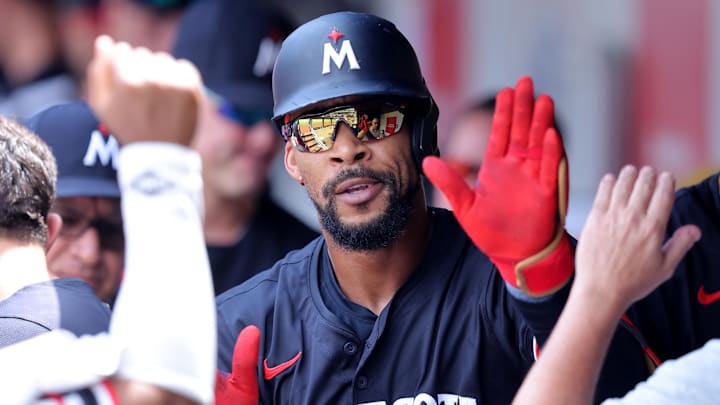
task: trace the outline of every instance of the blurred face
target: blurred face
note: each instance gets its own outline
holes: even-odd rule
[[[76,7],[68,7],[60,12],[58,18],[58,22],[59,36],[64,57],[72,71],[77,77],[83,78],[86,67],[92,57],[94,40],[98,36],[99,32],[97,9],[89,6],[87,7],[78,6]]]
[[[154,51],[171,52],[174,41],[178,23],[181,14],[180,10],[172,12],[157,13],[153,11],[152,7],[144,6],[133,0],[105,0],[101,2],[103,31],[116,40],[127,42],[134,46],[142,46]]]
[[[491,112],[478,111],[465,116],[456,123],[441,151],[441,158],[450,164],[465,180],[469,187],[475,187],[478,172],[484,157],[492,125],[492,116]],[[433,196],[433,205],[437,207],[450,208],[449,204],[442,192],[436,190]]]
[[[271,164],[279,149],[282,140],[273,127],[271,121],[262,121],[246,126],[221,114],[213,100],[206,100],[202,107],[195,139],[195,148],[203,159],[203,172],[206,194],[228,199],[252,198],[258,195],[266,185]]]
[[[304,182],[307,192],[317,208],[322,227],[339,246],[349,251],[369,251],[386,247],[401,236],[408,222],[420,192],[420,179],[413,163],[407,124],[403,125],[398,132],[379,140],[360,141],[349,126],[342,121],[338,124],[334,142],[330,149],[316,153],[300,151],[289,142],[285,146],[285,163],[289,173],[299,181]]]
[[[120,283],[124,266],[124,243],[120,202],[119,198],[89,197],[70,197],[66,198],[57,198],[51,210],[62,217],[63,223],[56,241],[50,246],[47,255],[49,273],[56,277],[77,277],[86,281],[93,289],[101,300],[109,303],[114,296]]]

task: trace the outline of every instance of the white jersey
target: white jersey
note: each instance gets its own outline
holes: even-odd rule
[[[620,405],[625,404],[640,405],[644,404],[661,405],[678,405],[682,404],[705,405],[714,405],[720,403],[720,384],[718,384],[718,375],[720,375],[720,339],[714,339],[706,343],[703,347],[677,359],[667,361],[661,365],[647,381],[639,384],[621,399],[611,399],[604,401],[601,405]]]

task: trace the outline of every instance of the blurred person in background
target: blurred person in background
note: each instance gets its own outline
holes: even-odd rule
[[[110,311],[107,305],[100,302],[88,285],[80,279],[70,278],[51,280],[46,263],[46,250],[56,242],[63,222],[58,215],[49,211],[55,197],[57,170],[56,163],[49,147],[37,136],[15,121],[0,116],[0,187],[3,191],[0,195],[0,347],[8,346],[57,329],[63,329],[77,335],[100,333],[108,329],[110,321]]]
[[[465,179],[468,186],[473,187],[477,179],[477,174],[483,159],[491,130],[492,120],[495,107],[495,96],[490,96],[479,100],[471,104],[457,116],[451,129],[446,136],[439,139],[442,158]],[[450,205],[443,193],[433,187],[431,193],[432,201],[431,205],[436,207],[450,209]]]
[[[126,42],[133,46],[147,48],[153,51],[170,52],[176,37],[178,23],[184,9],[194,0],[101,0],[101,14],[103,31],[116,40]]]
[[[695,224],[702,233],[702,238],[692,246],[680,262],[671,277],[648,296],[633,304],[628,311],[628,316],[645,336],[649,347],[653,349],[661,361],[677,358],[705,346],[709,342],[720,337],[720,274],[717,270],[720,263],[720,255],[718,249],[720,245],[720,173],[717,172],[695,184],[679,189],[675,194],[674,206],[669,219],[665,236],[668,238],[687,224]]]
[[[272,69],[282,41],[293,27],[289,19],[278,11],[255,3],[232,0],[207,0],[190,5],[182,19],[173,52],[176,57],[190,60],[199,68],[209,96],[201,106],[194,146],[203,159],[205,210],[204,230],[217,295],[272,265],[289,251],[303,246],[318,234],[278,205],[269,195],[268,180],[272,161],[281,150],[282,138],[270,121],[273,103],[271,85]]]
[[[100,6],[101,0],[55,0],[55,21],[58,29],[60,45],[64,60],[78,87],[78,95],[85,96],[84,81],[86,68],[92,56],[94,39],[102,32]]]
[[[202,189],[200,157],[190,147],[202,90],[199,73],[189,64],[141,51],[130,51],[126,44],[116,44],[106,36],[98,40],[96,56],[88,69],[89,98],[99,117],[117,132],[123,146],[119,159],[119,176],[128,233],[128,271],[113,314],[109,333],[77,338],[64,331],[54,331],[0,350],[0,404],[171,404],[213,404],[215,335],[214,296],[202,234]],[[127,75],[140,63],[144,68],[131,76]],[[158,288],[171,278],[173,288]]]
[[[76,95],[76,87],[63,62],[58,35],[54,19],[54,0],[0,0],[0,114],[17,119],[23,119],[50,105],[73,99]]]
[[[102,301],[112,304],[122,277],[124,265],[124,239],[120,200],[120,191],[117,184],[116,172],[119,147],[117,140],[97,120],[87,105],[81,101],[57,105],[42,111],[25,121],[26,126],[39,135],[52,149],[58,164],[57,197],[50,210],[62,218],[63,224],[56,241],[48,250],[47,255],[49,272],[55,277],[78,277],[86,281]]]

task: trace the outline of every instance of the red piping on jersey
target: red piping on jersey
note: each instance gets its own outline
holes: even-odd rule
[[[113,404],[118,405],[120,405],[120,401],[114,386],[113,386],[109,380],[104,380],[103,379],[102,384],[105,388],[110,396]]]
[[[626,326],[626,330],[628,330],[638,342],[643,350],[645,354],[654,365],[657,368],[662,362],[659,358],[649,346],[647,342],[644,337],[640,331],[632,322],[626,314],[623,314],[620,322]]]
[[[52,400],[59,405],[63,405],[64,403],[64,401],[61,395],[57,394],[49,394],[45,397]]]

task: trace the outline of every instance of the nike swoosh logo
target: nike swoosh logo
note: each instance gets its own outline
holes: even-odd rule
[[[705,305],[709,305],[720,299],[720,290],[712,293],[706,293],[704,286],[701,286],[698,291],[698,300],[701,304]]]
[[[263,363],[263,368],[264,376],[265,380],[270,380],[291,367],[300,359],[302,352],[298,352],[294,357],[289,360],[278,365],[273,367],[269,367],[268,363],[266,358]]]

